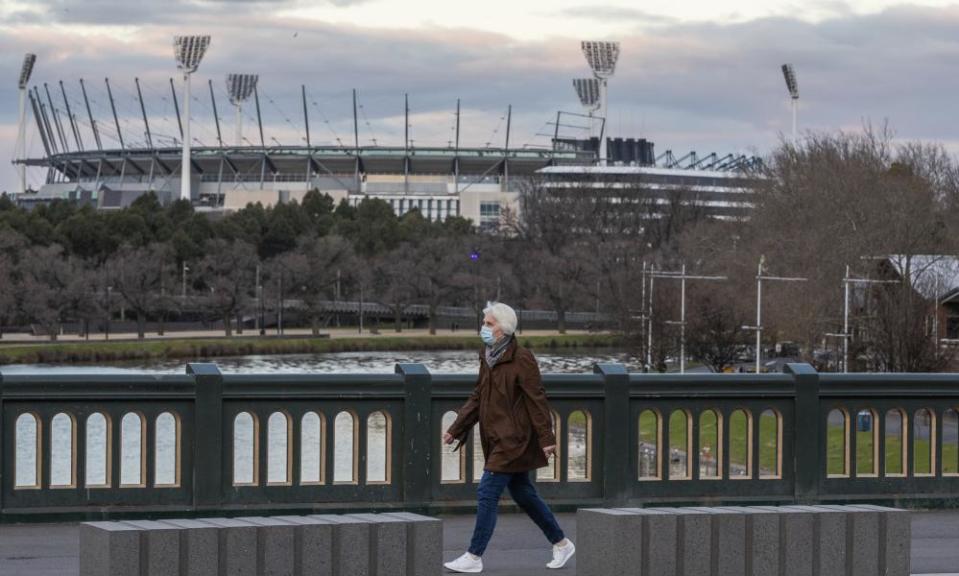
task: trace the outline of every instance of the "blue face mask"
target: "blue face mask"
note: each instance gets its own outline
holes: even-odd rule
[[[493,330],[488,326],[484,325],[481,329],[480,336],[485,344],[490,346],[495,343],[495,339],[493,334]]]

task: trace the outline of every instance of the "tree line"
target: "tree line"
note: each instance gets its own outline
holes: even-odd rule
[[[858,278],[882,276],[876,262],[889,255],[905,255],[903,283],[856,286],[851,309],[851,370],[920,371],[944,369],[954,356],[930,331],[929,275],[909,271],[913,255],[959,255],[959,166],[940,146],[896,142],[889,130],[868,128],[858,133],[807,134],[800,142],[782,142],[750,178],[748,218],[716,219],[694,193],[666,194],[639,178],[586,180],[570,186],[542,177],[531,177],[521,184],[518,213],[505,209],[499,229],[481,229],[460,216],[433,223],[414,210],[397,217],[388,202],[366,198],[355,207],[313,190],[303,200],[264,207],[256,203],[228,215],[208,216],[180,200],[164,207],[149,193],[122,210],[102,211],[58,201],[26,212],[0,196],[0,325],[35,324],[54,339],[65,322],[95,323],[121,304],[137,319],[141,338],[147,321],[177,317],[185,302],[200,302],[203,314],[222,322],[227,336],[257,302],[296,299],[315,333],[331,321],[326,302],[337,298],[380,303],[393,313],[396,331],[402,328],[402,313],[411,303],[428,305],[430,332],[436,332],[438,306],[472,306],[478,315],[486,300],[499,299],[518,307],[557,310],[559,331],[565,331],[568,310],[601,311],[609,320],[606,327],[623,335],[638,356],[652,358],[649,369],[663,369],[679,350],[681,296],[677,279],[658,279],[652,289],[648,270],[686,270],[691,274],[725,276],[727,281],[687,283],[685,345],[688,355],[720,371],[749,353],[755,316],[757,263],[763,258],[766,274],[808,278],[804,283],[768,283],[763,296],[763,346],[793,341],[807,360],[819,361],[817,351],[836,349],[844,318],[842,281],[847,265]]]

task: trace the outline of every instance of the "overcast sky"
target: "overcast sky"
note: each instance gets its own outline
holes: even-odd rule
[[[557,110],[580,112],[570,79],[589,74],[578,44],[584,38],[622,42],[620,61],[609,92],[609,134],[653,139],[658,152],[768,152],[790,128],[789,100],[779,68],[786,61],[795,64],[801,93],[801,130],[857,130],[866,122],[889,122],[899,139],[938,141],[959,153],[955,95],[959,92],[959,4],[936,1],[904,3],[885,0],[823,1],[744,0],[643,3],[632,0],[604,0],[593,3],[564,0],[405,0],[0,0],[0,78],[6,78],[0,101],[0,190],[15,188],[13,159],[17,112],[16,81],[24,52],[39,55],[32,84],[48,84],[56,107],[64,108],[58,82],[63,81],[85,145],[94,146],[78,81],[83,77],[105,147],[118,144],[103,78],[109,76],[117,103],[120,128],[128,145],[145,139],[133,78],[140,78],[155,140],[166,143],[177,131],[168,79],[176,73],[171,44],[174,33],[212,34],[210,49],[193,81],[194,136],[205,145],[217,141],[207,82],[212,79],[225,138],[232,140],[233,113],[223,87],[227,72],[258,72],[265,139],[296,144],[304,137],[300,84],[307,85],[312,140],[317,143],[352,142],[351,88],[359,90],[361,142],[402,146],[404,92],[410,95],[412,138],[416,145],[444,145],[452,136],[456,98],[462,98],[462,145],[503,144],[507,106],[513,104],[512,145],[546,145]],[[29,155],[43,155],[37,129],[31,117],[27,137]],[[258,144],[253,109],[246,107],[244,135]],[[42,173],[29,176],[39,185]]]

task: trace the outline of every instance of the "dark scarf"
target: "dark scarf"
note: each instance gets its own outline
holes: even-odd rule
[[[488,366],[491,370],[502,356],[510,344],[513,340],[513,335],[509,335],[501,339],[501,341],[495,343],[491,346],[486,346],[485,357]]]

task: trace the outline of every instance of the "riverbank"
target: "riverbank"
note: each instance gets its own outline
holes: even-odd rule
[[[0,364],[72,364],[118,362],[136,360],[197,359],[257,355],[327,353],[344,352],[432,350],[459,350],[479,348],[480,342],[477,335],[469,333],[430,335],[424,331],[362,335],[348,334],[341,329],[317,338],[310,335],[212,337],[202,335],[138,339],[114,339],[109,341],[7,342],[0,342]],[[528,331],[518,337],[523,345],[532,349],[593,348],[613,348],[623,346],[622,338],[614,334],[581,332],[562,334],[546,331]]]

